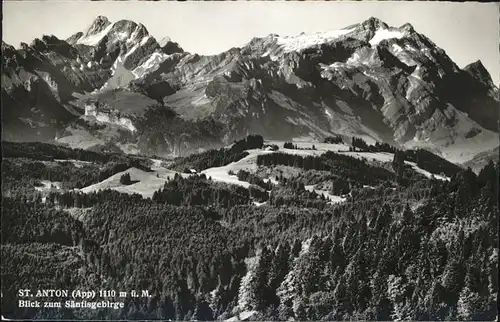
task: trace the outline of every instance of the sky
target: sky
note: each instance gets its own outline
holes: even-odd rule
[[[84,31],[98,15],[107,16],[112,23],[122,19],[127,19],[144,24],[150,33],[158,40],[168,36],[188,52],[203,54],[216,54],[233,47],[243,46],[254,37],[262,37],[272,33],[291,36],[306,32],[318,32],[339,29],[365,20],[372,16],[380,19],[392,26],[399,26],[407,22],[411,23],[417,32],[424,34],[445,51],[461,67],[480,59],[488,70],[496,84],[500,84],[500,63],[499,42],[500,36],[499,3],[466,3],[415,1],[353,1],[338,2],[294,1],[226,1],[214,2],[196,1],[192,2],[114,1],[3,1],[3,40],[17,48],[21,42],[30,43],[34,38],[52,34],[63,39],[79,31]]]

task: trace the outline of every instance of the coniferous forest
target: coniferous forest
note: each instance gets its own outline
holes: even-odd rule
[[[264,139],[259,136],[249,136],[231,146],[165,162],[170,171],[176,171],[150,197],[108,189],[86,192],[80,190],[116,175],[120,184],[127,189],[140,182],[129,169],[137,169],[147,174],[156,171],[147,157],[99,153],[41,144],[3,142],[1,246],[2,315],[8,318],[31,319],[226,320],[436,320],[497,320],[498,272],[498,163],[490,162],[478,173],[455,165],[425,150],[399,151],[387,145],[370,146],[360,139],[353,138],[352,149],[361,153],[393,153],[393,161],[386,164],[331,151],[318,155],[289,154],[279,151],[264,151]],[[125,297],[122,309],[23,308],[17,304],[19,289],[148,290],[149,297]],[[257,170],[236,170],[234,177],[241,185],[221,182],[202,172],[206,169],[225,166],[251,156],[256,151],[263,151],[255,160]],[[448,181],[422,175],[424,171],[448,176]],[[342,202],[332,202],[324,191],[342,198]],[[310,185],[322,185],[323,189],[309,189]],[[186,176],[185,169],[198,171]],[[265,170],[278,175],[264,176]]]

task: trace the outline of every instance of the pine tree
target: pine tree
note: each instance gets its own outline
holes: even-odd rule
[[[120,177],[120,183],[126,185],[127,185],[131,184],[131,178],[129,173],[128,172],[126,173]]]
[[[271,303],[273,299],[272,294],[270,294],[270,290],[268,281],[270,269],[271,269],[272,255],[268,248],[264,247],[260,255],[259,261],[256,268],[254,273],[254,277],[251,283],[251,288],[253,292],[253,302],[257,310],[261,310],[267,307]]]
[[[404,167],[404,152],[399,150],[396,150],[394,154],[393,162],[392,163],[392,167],[395,172],[395,179],[398,184],[401,184],[403,179]]]

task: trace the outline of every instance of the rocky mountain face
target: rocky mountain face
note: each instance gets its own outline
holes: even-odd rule
[[[333,134],[362,137],[369,141],[382,141],[405,147],[424,147],[440,153],[454,161],[466,161],[476,154],[498,146],[498,91],[481,62],[473,63],[462,70],[435,44],[408,24],[394,28],[375,18],[340,30],[289,37],[272,34],[263,38],[254,38],[243,48],[233,48],[218,55],[206,56],[184,52],[180,46],[167,38],[157,42],[142,25],[126,20],[111,23],[106,17],[98,17],[87,31],[77,33],[65,41],[46,36],[17,50],[3,43],[3,59],[2,90],[7,98],[3,122],[12,126],[6,137],[15,138],[20,124],[27,124],[37,130],[53,121],[65,123],[83,113],[83,100],[98,102],[110,92],[121,97],[132,98],[135,121],[145,124],[145,116],[153,100],[160,106],[167,106],[175,111],[175,120],[182,120],[181,133],[165,134],[161,128],[138,131],[125,141],[140,150],[150,150],[152,144],[160,144],[155,153],[172,153],[180,143],[188,150],[207,146],[203,138],[210,134],[210,144],[224,144],[254,132],[270,139],[285,140],[304,138],[318,140]],[[125,99],[116,99],[108,104],[111,109],[123,111]],[[105,130],[93,134],[106,142]],[[204,126],[208,122],[215,125],[213,133]],[[20,99],[26,92],[32,100]]]
[[[129,80],[136,77],[129,71],[137,67],[146,68],[141,63],[152,63],[147,59],[156,51],[163,50],[153,37],[149,36],[145,26],[124,20],[112,24],[107,18],[99,16],[85,32],[80,32],[65,40],[61,40],[54,36],[44,36],[40,39],[36,39],[29,45],[22,43],[20,50],[2,42],[2,85],[4,138],[12,140],[41,140],[54,139],[57,130],[66,126],[84,113],[84,104],[80,97],[84,94],[85,100],[92,99],[88,94],[100,89],[113,89],[127,84]],[[171,51],[171,44],[165,44]],[[127,80],[125,72],[130,75]]]
[[[23,43],[18,50],[2,42],[2,115],[3,135],[4,139],[32,140],[53,138],[55,129],[59,125],[65,125],[80,114],[67,103],[74,99],[73,93],[78,92],[91,91],[97,86],[102,86],[105,79],[109,77],[109,71],[93,65],[84,63],[77,49],[67,43],[52,36],[45,36],[40,39],[36,39],[29,45]]]

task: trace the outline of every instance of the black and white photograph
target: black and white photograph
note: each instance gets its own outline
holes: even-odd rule
[[[2,320],[100,321],[105,320],[218,321],[498,321],[498,227],[500,39],[499,3],[403,1],[216,1],[65,1],[6,1],[2,4],[1,135],[1,314]]]

